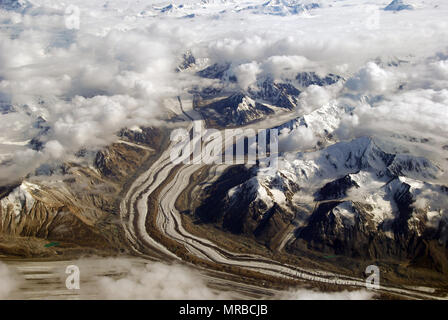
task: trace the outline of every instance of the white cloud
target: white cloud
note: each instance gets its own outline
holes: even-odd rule
[[[45,146],[45,151],[49,154],[51,158],[59,159],[63,156],[64,152],[64,148],[58,141],[52,140],[50,141],[48,141]]]
[[[363,67],[351,78],[347,80],[346,85],[347,88],[353,91],[356,91],[365,94],[382,94],[388,91],[392,91],[396,89],[396,75],[389,71],[383,69],[373,62],[369,62]]]
[[[448,60],[441,60],[443,61],[439,61],[431,63],[430,66],[433,75],[439,79],[444,80],[448,80]]]
[[[315,85],[312,85],[307,88],[301,93],[300,98],[301,105],[305,110],[310,111],[316,108],[327,104],[331,101],[337,97],[341,89],[341,85],[336,84],[336,85],[329,87],[323,87]]]
[[[251,85],[256,82],[257,78],[257,75],[261,73],[261,70],[257,62],[252,62],[250,63],[242,64],[235,68],[234,73],[238,80],[238,82],[241,88],[245,90]]]
[[[112,259],[108,262],[115,264],[121,264],[122,267],[127,267],[128,272],[125,277],[118,279],[114,279],[110,277],[100,277],[98,280],[99,294],[107,299],[170,299],[186,299],[190,300],[207,299],[229,299],[230,295],[224,292],[219,292],[208,287],[203,277],[196,270],[180,265],[169,265],[161,263],[149,263],[140,267],[131,264],[125,260],[121,259]]]
[[[262,67],[265,73],[272,76],[276,79],[283,78],[290,79],[294,79],[297,74],[302,71],[310,70],[314,67],[313,63],[306,58],[302,56],[295,56],[291,55],[289,56],[272,56],[268,58],[263,62]]]

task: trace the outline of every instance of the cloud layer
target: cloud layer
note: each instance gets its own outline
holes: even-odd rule
[[[3,299],[7,299],[14,290],[18,287],[18,283],[15,274],[10,270],[8,266],[0,261],[0,300]]]
[[[183,265],[168,265],[164,263],[154,262],[137,264],[133,261],[122,258],[111,258],[107,259],[87,259],[76,262],[79,266],[84,277],[95,279],[95,290],[91,294],[103,299],[145,299],[168,300],[173,299],[194,300],[207,299],[211,300],[220,299],[234,299],[241,296],[235,294],[232,290],[226,291],[211,288],[208,284],[208,277],[194,269]],[[371,292],[366,290],[346,291],[327,293],[309,289],[296,289],[284,291],[278,291],[274,299],[299,300],[321,299],[330,300],[361,300],[372,299],[375,295]],[[95,273],[100,273],[107,269],[110,274],[112,265],[115,271],[120,273],[121,277],[101,276],[95,276]],[[90,271],[91,274],[86,275],[85,270],[97,270],[96,272]]]
[[[116,132],[122,128],[155,124],[165,114],[164,101],[200,83],[194,72],[175,73],[184,51],[191,50],[198,61],[230,63],[241,89],[245,90],[261,77],[269,76],[284,81],[293,80],[298,72],[313,71],[323,75],[331,72],[347,78],[345,88],[327,89],[311,87],[302,94],[300,105],[307,113],[334,99],[357,108],[364,96],[373,109],[361,105],[338,132],[344,137],[367,133],[375,135],[398,123],[397,130],[401,135],[415,135],[417,130],[433,137],[431,147],[436,159],[443,159],[439,146],[446,137],[446,91],[448,79],[448,48],[447,4],[436,0],[416,2],[415,10],[396,13],[382,11],[385,2],[376,0],[360,6],[358,1],[320,1],[320,8],[311,10],[308,15],[294,14],[283,17],[260,14],[240,9],[251,3],[256,5],[263,2],[213,1],[199,5],[194,1],[173,1],[186,4],[163,11],[159,1],[72,1],[71,5],[79,9],[79,29],[70,29],[66,19],[74,12],[61,2],[50,0],[34,0],[26,10],[0,10],[0,124],[4,130],[0,134],[0,174],[3,184],[22,177],[43,163],[71,159],[80,148],[96,150],[114,141]],[[41,141],[41,147],[32,149],[28,144],[33,137]],[[305,140],[298,145],[306,145],[314,140],[304,131]],[[36,124],[40,116],[45,120],[45,129]]]

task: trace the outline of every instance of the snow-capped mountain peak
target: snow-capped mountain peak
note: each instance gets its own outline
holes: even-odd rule
[[[389,11],[395,11],[408,10],[412,10],[413,8],[413,6],[408,4],[406,4],[402,1],[404,0],[393,0],[389,5],[384,8],[384,10]]]

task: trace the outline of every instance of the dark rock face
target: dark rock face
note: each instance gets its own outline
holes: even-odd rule
[[[11,103],[10,97],[7,95],[1,92],[0,93],[0,114],[6,114],[10,113],[15,112],[15,110]],[[0,82],[2,80],[1,76],[0,78]]]
[[[225,76],[230,68],[231,64],[229,63],[224,63],[222,64],[216,63],[202,70],[197,72],[197,75],[203,78],[212,79],[219,79],[224,80]]]
[[[297,105],[298,97],[301,92],[296,88],[292,85],[288,83],[277,83],[270,79],[266,79],[258,86],[257,90],[250,90],[249,93],[253,99],[260,99],[265,101],[272,105],[290,110],[294,109]]]
[[[142,155],[134,148],[124,144],[117,144],[112,148],[108,147],[103,150],[98,152],[95,158],[94,163],[95,168],[105,177],[117,182],[126,177],[131,168],[135,168],[138,164],[139,160]]]
[[[209,195],[195,211],[195,215],[199,217],[202,222],[207,223],[222,223],[224,212],[222,209],[225,205],[224,200],[226,198],[228,190],[240,184],[254,176],[255,172],[247,169],[243,166],[235,166],[230,168],[212,185],[205,190],[208,195]]]
[[[290,214],[285,212],[286,211],[275,203],[264,215],[261,219],[259,219],[256,227],[253,233],[258,242],[264,243],[268,247],[272,248],[274,243],[275,238],[282,235],[284,231],[292,221],[294,217]]]
[[[269,208],[263,201],[256,199],[256,195],[251,191],[249,186],[243,186],[239,193],[237,199],[231,199],[228,194],[229,190],[252,178],[256,173],[255,169],[247,169],[243,166],[237,166],[229,168],[206,192],[209,195],[195,211],[195,216],[199,218],[202,223],[212,223],[216,224],[221,228],[234,234],[254,237],[260,242],[269,247],[273,239],[282,234],[285,228],[291,223],[293,216],[283,208],[276,204]]]
[[[124,129],[120,131],[119,136],[127,139],[133,142],[140,144],[146,145],[151,147],[158,146],[160,142],[161,138],[161,134],[159,130],[155,128],[151,127],[144,127],[139,131],[133,131],[128,129]]]
[[[335,214],[334,210],[341,202],[335,201],[320,204],[316,209],[310,218],[307,226],[296,231],[297,239],[289,249],[293,252],[296,245],[300,244],[305,245],[299,240],[303,240],[308,248],[322,252],[331,252],[337,254],[350,254],[359,255],[361,250],[354,247],[360,244],[354,241],[357,236],[356,228],[359,224],[360,216],[356,213],[356,209],[353,208],[353,204],[348,204],[354,209],[353,214],[355,222],[354,226],[347,228],[343,228],[344,223],[339,215]]]
[[[243,191],[237,200],[231,199],[227,196],[221,199],[220,204],[222,219],[222,228],[232,233],[237,234],[255,237],[259,243],[263,243],[269,247],[273,238],[281,234],[284,230],[292,221],[294,216],[283,208],[276,204],[270,207],[267,206],[266,203],[258,199],[255,199],[253,193]]]
[[[332,74],[328,74],[328,75],[322,78],[319,76],[314,72],[302,72],[302,73],[297,74],[296,79],[302,87],[307,87],[313,85],[321,86],[325,86],[334,84],[342,79],[340,76]]]
[[[37,138],[34,138],[30,140],[28,144],[31,149],[37,151],[39,151],[43,150],[44,147],[44,143]]]
[[[28,144],[29,147],[34,150],[39,151],[43,150],[45,143],[43,137],[48,134],[48,133],[51,129],[51,128],[47,123],[47,122],[43,117],[39,116],[33,124],[33,128],[38,129],[38,134],[33,138],[32,138]]]
[[[390,238],[376,228],[371,222],[369,214],[372,208],[356,202],[334,202],[322,203],[315,211],[311,217],[307,226],[296,231],[296,240],[287,247],[287,250],[292,253],[297,252],[305,248],[320,252],[346,256],[354,258],[371,259],[389,258],[400,259],[407,259],[407,253],[406,244]],[[351,210],[353,215],[351,224],[344,221],[338,213],[338,208],[342,205]]]
[[[384,187],[385,194],[384,199],[390,203],[394,214],[378,224],[375,219],[374,206],[352,200],[342,200],[346,195],[348,190],[358,189],[359,185],[353,180],[350,174],[330,182],[325,185],[316,193],[315,198],[317,205],[305,226],[297,230],[296,234],[297,238],[289,247],[290,252],[296,252],[303,248],[357,258],[380,259],[384,258],[405,259],[414,261],[418,256],[416,252],[422,247],[427,249],[430,243],[445,238],[439,235],[437,239],[431,229],[426,225],[427,221],[426,211],[415,206],[415,199],[409,184],[400,180],[399,176],[417,176],[421,177],[432,176],[435,168],[428,160],[416,157],[407,157],[385,153],[371,141],[360,155],[347,148],[348,155],[343,167],[357,170],[376,170],[376,175],[389,180]],[[437,256],[438,270],[447,270],[445,264],[447,260],[447,242],[443,241],[439,246],[431,245],[432,255]],[[334,163],[335,168],[341,168],[341,163]],[[443,187],[439,189],[443,192]]]
[[[108,167],[108,151],[104,150],[97,153],[94,163],[95,167],[105,176],[109,176],[112,174],[112,170]]]
[[[177,71],[182,71],[187,69],[195,65],[196,64],[196,60],[191,51],[187,51],[187,52],[183,54],[182,58],[182,62],[180,64],[177,69]]]
[[[207,88],[193,92],[196,98],[196,100],[201,99],[210,99],[218,96],[222,93],[222,89],[221,88],[209,87],[205,87]]]
[[[42,245],[49,241],[60,241],[62,246],[55,248],[62,254],[80,250],[85,254],[100,254],[122,252],[127,250],[123,242],[123,236],[116,224],[119,207],[117,200],[121,199],[119,192],[130,177],[144,166],[146,161],[160,150],[161,141],[168,138],[163,130],[151,128],[143,128],[139,131],[123,130],[120,137],[123,142],[111,144],[98,153],[95,160],[95,168],[71,162],[56,166],[45,164],[36,169],[35,175],[58,175],[56,179],[41,179],[31,182],[27,179],[14,185],[0,188],[0,219],[4,222],[0,227],[0,239],[8,241],[0,241],[0,254],[7,255],[37,257],[54,256],[55,252],[50,252]],[[77,156],[81,157],[89,151],[81,150]],[[42,121],[35,127],[44,127],[46,122]]]
[[[412,206],[414,201],[412,194],[410,192],[410,187],[407,183],[403,183],[398,190],[395,191],[392,196],[397,206],[398,211],[398,215],[394,221],[392,227],[395,233],[399,235],[407,235],[413,231],[409,229],[408,222],[410,219],[414,210]]]
[[[426,225],[427,219],[424,211],[413,206],[414,200],[408,184],[402,183],[391,195],[397,207],[396,216],[391,220],[387,220],[377,226],[373,221],[373,207],[365,204],[353,201],[333,201],[321,203],[310,217],[306,226],[296,231],[296,239],[287,249],[290,253],[299,252],[304,248],[322,252],[336,254],[354,258],[373,259],[386,259],[409,260],[413,266],[429,267],[440,272],[448,273],[448,248],[447,243],[440,242],[443,236],[440,231],[444,229],[443,222],[436,231]],[[349,212],[349,221],[344,221],[347,215],[341,215],[339,211],[341,207]]]
[[[123,143],[118,143],[105,148],[97,153],[94,162],[94,166],[103,176],[115,181],[120,181],[137,168],[145,151]],[[122,130],[119,135],[122,139],[130,141],[134,143],[156,149],[161,145],[162,135],[159,129],[150,127],[141,128],[141,131],[134,131],[126,129]]]
[[[328,183],[318,191],[318,192],[315,196],[316,201],[330,200],[339,199],[345,197],[348,190],[354,187],[359,189],[359,185],[351,179],[350,175],[343,176],[344,177]]]
[[[227,98],[222,99],[216,102],[213,102],[205,107],[200,109],[201,114],[207,119],[211,119],[217,123],[218,125],[223,127],[228,126],[236,126],[246,124],[260,119],[267,115],[273,114],[275,112],[268,107],[251,99],[242,93],[236,93]]]
[[[434,166],[431,162],[424,158],[420,157],[399,156],[394,158],[394,160],[388,167],[390,174],[394,176],[406,176],[408,172],[416,173],[428,178],[435,178]]]
[[[253,87],[249,88],[247,92],[239,91],[231,93],[226,93],[219,87],[207,87],[201,90],[194,91],[194,105],[197,106],[200,104],[204,106],[199,110],[207,120],[209,119],[221,126],[234,125],[232,126],[242,125],[262,118],[275,112],[265,104],[289,110],[294,109],[297,105],[299,96],[301,92],[290,83],[286,83],[276,82],[269,78],[259,82]],[[221,79],[230,79],[233,77],[227,73],[228,66],[214,65],[200,72],[203,77],[217,78]],[[207,100],[213,99],[218,100],[207,104]],[[223,99],[223,95],[228,97]]]

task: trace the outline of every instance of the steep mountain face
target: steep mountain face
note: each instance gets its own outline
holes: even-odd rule
[[[119,184],[125,179],[129,177],[129,173],[138,168],[142,161],[141,156],[151,154],[160,145],[162,138],[161,132],[157,129],[146,127],[135,131],[136,130],[123,129],[118,135],[123,139],[120,143],[116,144],[111,148],[105,148],[97,153],[94,160],[94,165],[101,175],[101,176]]]
[[[413,10],[413,6],[408,4],[406,4],[402,1],[404,0],[393,0],[389,5],[384,8],[385,11],[394,11],[409,10]]]
[[[11,104],[10,100],[8,96],[1,92],[0,93],[0,114],[5,114],[9,113],[14,112],[14,108]]]
[[[218,79],[224,81],[235,81],[236,79],[235,77],[231,75],[229,70],[232,64],[228,63],[216,63],[212,65],[205,68],[204,69],[197,72],[197,75],[203,78],[212,79]]]
[[[241,90],[236,83],[238,80],[232,70],[232,65],[229,63],[216,63],[196,72],[196,75],[203,78],[218,80],[215,85],[199,89],[191,90],[194,97],[194,104],[196,108],[200,107],[201,111],[207,120],[211,120],[211,123],[223,126],[229,125],[233,126],[246,124],[253,121],[258,120],[269,114],[277,108],[282,109],[287,111],[295,109],[298,105],[301,92],[300,88],[306,88],[313,85],[318,86],[329,86],[344,80],[340,76],[333,74],[321,76],[314,72],[300,72],[293,81],[284,81],[276,80],[269,76],[262,76],[246,90]],[[190,65],[188,61],[193,61],[194,57],[184,55],[184,64]],[[241,113],[242,109],[246,110],[248,105],[249,111]],[[233,110],[238,109],[238,105],[241,105],[238,111]],[[245,102],[241,104],[243,99],[243,95]],[[222,105],[227,103],[227,107]]]
[[[7,103],[2,103],[0,100],[0,114],[7,114],[15,111],[13,106],[11,104]]]
[[[51,129],[47,122],[42,116],[38,116],[36,120],[35,120],[33,124],[33,128],[37,129],[37,132],[35,136],[28,142],[28,146],[32,149],[38,151],[42,150],[44,146],[43,138],[45,137],[45,136]]]
[[[326,184],[315,194],[315,200],[319,201],[323,201],[343,198],[347,197],[347,193],[350,189],[354,188],[358,188],[360,187],[357,183],[352,177],[351,175],[345,175],[344,177],[337,179]]]
[[[278,218],[289,220],[287,214],[289,210],[284,210],[293,207],[292,198],[295,193],[299,191],[299,187],[293,178],[284,172],[279,172],[274,175],[265,176],[262,180],[257,177],[253,177],[244,183],[229,190],[226,197],[223,201],[225,210],[223,227],[234,232],[246,233],[251,232],[256,234],[260,234],[262,229],[279,213],[286,215]],[[246,220],[240,220],[245,216]],[[240,223],[234,224],[235,221]],[[289,219],[293,218],[290,215]]]
[[[1,223],[0,234],[5,235],[29,238],[29,237],[77,243],[77,245],[89,245],[94,248],[110,248],[105,237],[94,228],[95,224],[101,216],[101,209],[94,206],[84,208],[84,212],[80,213],[80,208],[76,203],[76,199],[71,192],[67,189],[67,185],[56,189],[44,185],[40,185],[25,181],[21,184],[10,191],[5,197],[0,200],[0,213]],[[100,197],[92,194],[92,201],[98,201]],[[6,244],[3,248],[8,253],[8,247]],[[10,247],[14,255],[12,244]]]
[[[294,213],[284,208],[293,207],[292,197],[299,189],[298,185],[294,182],[293,177],[288,177],[279,172],[277,176],[267,176],[263,181],[257,178],[257,173],[254,168],[248,169],[243,166],[231,167],[213,184],[205,190],[207,196],[195,210],[195,214],[202,222],[219,224],[223,229],[235,234],[246,235],[252,235],[269,247],[275,247],[282,237],[294,218]]]
[[[171,3],[169,4],[161,7],[157,6],[153,6],[151,7],[151,11],[156,15],[162,16],[175,17],[179,18],[180,17],[186,17],[189,15],[189,11],[185,9],[183,4],[178,5]]]
[[[297,105],[299,97],[301,92],[291,84],[272,80],[271,77],[260,81],[246,91],[225,92],[219,87],[208,87],[194,93],[194,104],[207,120],[220,126],[232,126],[243,125],[263,118],[267,115],[275,113],[273,107],[288,110],[293,110]],[[229,71],[229,66],[224,66],[214,65],[199,72],[201,76],[207,78],[216,78],[222,81],[229,81],[235,77]]]
[[[419,266],[430,265],[440,272],[448,272],[448,211],[447,187],[432,182],[442,173],[441,169],[426,159],[404,155],[386,153],[370,138],[364,137],[348,142],[341,142],[316,152],[288,154],[282,158],[278,169],[262,169],[241,184],[228,188],[219,201],[214,212],[222,228],[231,232],[255,237],[260,242],[272,245],[272,236],[279,232],[284,233],[288,224],[296,224],[295,235],[286,246],[287,252],[298,253],[304,250],[310,250],[358,258],[378,259],[382,258],[407,260]]]
[[[12,186],[0,188],[0,254],[31,257],[59,254],[69,254],[81,248],[84,253],[92,252],[98,254],[102,252],[110,253],[125,250],[121,229],[117,222],[119,194],[127,180],[131,177],[133,172],[140,169],[144,162],[155,153],[161,142],[162,134],[157,128],[143,128],[138,130],[123,130],[120,134],[120,141],[98,152],[94,158],[93,165],[69,163],[64,164],[60,169],[51,167],[38,169],[35,175]],[[43,246],[50,241],[57,241],[60,245],[50,249]],[[77,155],[81,158],[88,156],[82,151]]]
[[[427,204],[423,207],[418,204],[422,199],[421,195],[429,191],[438,198],[446,197],[445,187],[436,185],[426,184],[422,182],[402,177],[396,177],[375,191],[370,191],[370,194],[356,197],[345,197],[341,194],[330,198],[338,198],[333,201],[321,201],[310,217],[307,225],[296,231],[296,240],[291,243],[288,248],[291,252],[298,252],[306,248],[313,250],[358,258],[377,259],[397,259],[410,261],[413,265],[430,268],[444,273],[448,272],[447,224],[446,203],[443,207],[438,203]]]
[[[264,80],[259,82],[256,88],[252,89],[251,87],[249,90],[249,94],[255,99],[260,99],[272,105],[289,110],[293,109],[297,106],[298,98],[301,92],[295,87],[289,83],[285,83],[277,82],[269,78]]]
[[[187,70],[192,67],[195,66],[196,62],[196,60],[191,51],[188,51],[182,55],[182,60],[180,64],[178,66],[176,71],[180,71],[179,72]]]
[[[275,128],[283,134],[288,135],[295,133],[293,132],[301,127],[309,128],[315,136],[321,138],[321,144],[330,139],[333,131],[338,127],[343,115],[350,111],[350,110],[332,103],[329,103],[307,114],[287,122]]]
[[[275,113],[272,109],[256,101],[242,93],[236,93],[227,98],[222,99],[211,103],[206,106],[199,109],[204,118],[211,124],[216,124],[222,127],[229,126],[236,126],[246,124],[261,119],[267,115]]]
[[[222,126],[230,125],[233,126],[246,124],[253,121],[261,119],[265,116],[274,113],[275,108],[287,110],[292,110],[296,108],[298,104],[301,91],[292,84],[284,82],[276,81],[270,78],[266,78],[259,81],[248,89],[247,92],[239,91],[231,93],[226,93],[219,87],[207,87],[194,93],[194,105],[204,116],[207,120]],[[341,115],[344,111],[333,106],[326,106],[321,109],[306,116],[292,121],[279,128],[280,129],[286,128],[293,129],[301,125],[307,126],[307,119],[314,123],[321,126],[329,133],[338,122]],[[232,76],[227,73],[229,69],[221,69],[214,65],[212,69],[204,69],[203,77],[218,78],[228,78]],[[321,85],[328,85],[336,83],[311,76],[303,79],[302,83],[303,87],[318,83]],[[320,118],[320,120],[312,118]]]
[[[302,72],[298,74],[297,73],[296,80],[301,87],[308,87],[312,85],[323,86],[333,85],[339,81],[344,80],[339,76],[331,73],[323,77],[320,76],[314,72]]]

